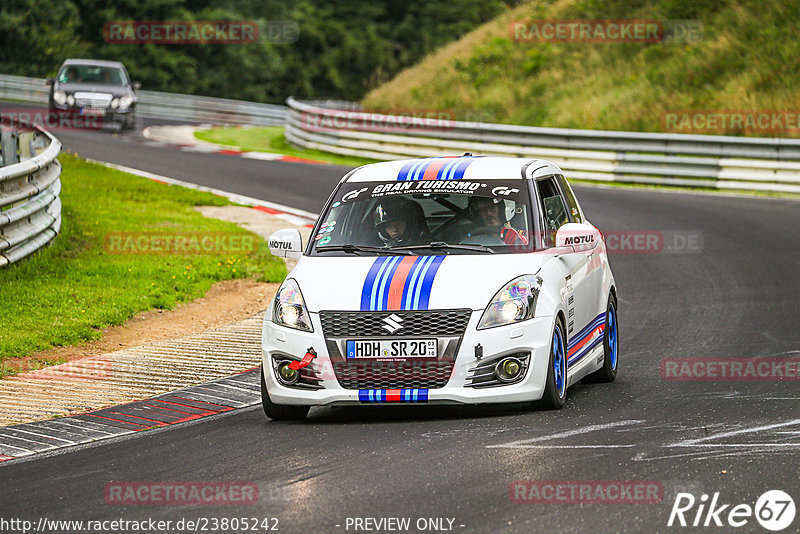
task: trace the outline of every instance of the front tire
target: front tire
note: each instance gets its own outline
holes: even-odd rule
[[[263,366],[261,372],[261,386],[262,406],[265,414],[269,419],[276,420],[301,420],[305,418],[310,410],[310,406],[279,405],[272,402],[267,391]]]
[[[619,353],[617,306],[613,295],[610,294],[607,305],[607,310],[603,344],[604,348],[604,353],[603,366],[597,371],[587,376],[584,381],[588,383],[606,383],[614,381],[617,373]]]
[[[136,127],[136,114],[132,111],[128,115],[123,123],[123,130],[134,130]]]
[[[556,320],[551,341],[550,354],[545,390],[539,404],[542,408],[549,409],[558,409],[562,408],[565,402],[567,389],[567,361],[566,344],[564,340],[564,334],[563,327],[560,320]]]

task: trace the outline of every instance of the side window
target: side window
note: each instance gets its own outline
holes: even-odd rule
[[[564,176],[558,174],[558,178],[561,188],[565,195],[567,204],[573,221],[577,223],[583,223],[584,221],[581,215],[581,212],[576,199]]]
[[[553,246],[555,242],[555,235],[557,230],[564,224],[569,223],[569,217],[564,199],[561,194],[553,178],[551,177],[537,181],[539,191],[541,206],[544,216],[546,228],[544,234],[546,246]]]

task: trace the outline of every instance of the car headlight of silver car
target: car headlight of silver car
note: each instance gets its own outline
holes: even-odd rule
[[[273,323],[290,328],[312,332],[313,330],[308,312],[298,285],[294,279],[287,278],[282,285],[276,295],[273,308]]]
[[[119,108],[121,109],[125,109],[131,106],[133,102],[133,96],[129,95],[125,95],[119,98]]]
[[[478,325],[477,329],[485,329],[509,324],[533,318],[539,293],[541,288],[542,279],[534,275],[523,275],[511,281],[498,291],[483,313]]]
[[[64,105],[65,104],[67,100],[67,96],[65,92],[60,90],[56,90],[53,94],[53,99],[56,103],[60,105]]]

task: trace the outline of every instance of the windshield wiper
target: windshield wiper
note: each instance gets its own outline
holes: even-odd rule
[[[417,245],[398,247],[392,247],[391,250],[396,250],[401,249],[410,251],[423,249],[442,250],[450,249],[465,250],[480,252],[496,253],[495,250],[487,246],[478,244],[451,244],[439,241],[437,242],[432,242],[426,245]]]
[[[357,254],[361,252],[376,253],[401,254],[404,255],[412,255],[415,253],[405,249],[408,247],[389,248],[370,246],[361,246],[349,244],[344,245],[322,246],[318,246],[314,249],[319,252],[338,251],[342,251],[351,254]]]

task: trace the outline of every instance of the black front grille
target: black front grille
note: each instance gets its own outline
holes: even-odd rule
[[[417,336],[448,337],[461,336],[465,332],[472,310],[459,310],[409,311],[354,312],[322,311],[320,315],[324,335],[329,338],[390,337],[410,337]],[[388,324],[383,321],[391,315],[395,315],[401,319],[397,322],[402,327],[392,332],[385,328]]]
[[[434,362],[378,362],[334,363],[333,367],[337,380],[344,389],[368,389],[423,388],[433,389],[444,387],[447,383],[452,373],[454,362],[450,360]]]

